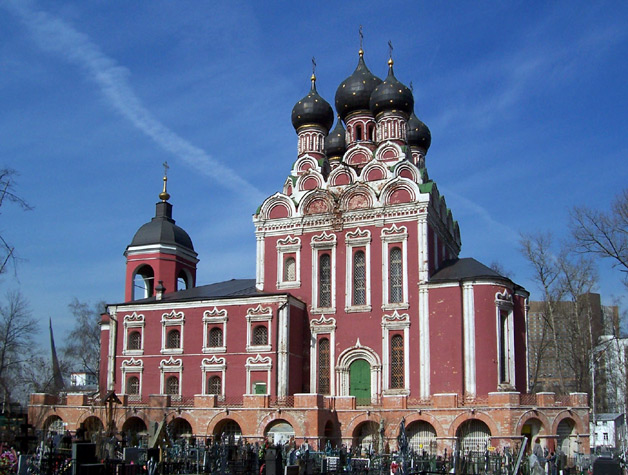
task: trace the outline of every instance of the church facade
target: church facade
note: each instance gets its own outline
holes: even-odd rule
[[[293,106],[292,122],[297,134],[297,155],[281,190],[263,201],[253,218],[257,250],[256,277],[197,286],[195,269],[199,261],[190,236],[175,223],[165,183],[153,219],[139,229],[125,252],[127,264],[125,302],[109,306],[102,320],[100,394],[113,393],[119,398],[112,413],[100,410],[85,394],[68,394],[62,401],[39,393],[31,396],[31,418],[44,428],[62,421],[70,431],[86,425],[114,428],[133,434],[149,431],[154,423],[168,423],[175,434],[189,433],[203,438],[230,435],[250,440],[307,441],[312,445],[368,446],[372,450],[394,449],[400,423],[404,423],[413,448],[437,453],[458,448],[472,450],[519,445],[524,438],[540,437],[551,449],[558,444],[568,454],[588,451],[588,411],[586,394],[528,394],[527,349],[528,291],[474,259],[459,257],[461,242],[459,227],[425,164],[431,141],[430,130],[415,116],[413,93],[394,76],[392,58],[384,81],[370,72],[360,49],[357,68],[337,89],[334,108],[318,94],[313,74],[310,92]]]

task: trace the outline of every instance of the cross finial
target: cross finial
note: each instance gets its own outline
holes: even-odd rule
[[[315,70],[317,65],[316,62],[314,55],[312,58],[312,75],[315,75]]]
[[[160,199],[165,202],[166,201],[170,198],[170,196],[167,192],[167,172],[169,168],[169,167],[166,160],[162,165],[163,165],[164,169],[163,184],[163,189],[159,196]]]
[[[412,93],[413,91],[413,83],[411,80],[410,85],[410,89]]]
[[[389,39],[388,43],[389,51],[389,55],[390,59],[392,59],[392,55],[393,47],[392,43]]]
[[[167,176],[167,171],[168,173],[169,166],[166,160],[162,165],[163,165],[164,169],[164,176]]]
[[[360,49],[362,52],[363,48],[363,28],[361,24],[359,27],[360,45]]]

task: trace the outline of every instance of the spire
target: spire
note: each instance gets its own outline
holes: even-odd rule
[[[50,342],[51,346],[51,357],[53,377],[53,392],[56,393],[64,389],[64,385],[55,345],[52,326],[51,319],[49,319]]]
[[[163,163],[164,170],[163,183],[163,189],[161,193],[159,194],[159,198],[164,202],[166,202],[170,197],[170,196],[167,192],[167,172],[169,168],[167,161]]]

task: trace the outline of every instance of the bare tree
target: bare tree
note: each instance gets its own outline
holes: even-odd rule
[[[18,291],[7,293],[4,305],[0,305],[0,386],[4,399],[10,401],[13,393],[18,393],[22,383],[22,372],[24,368],[32,359],[33,336],[38,330],[37,322],[32,316],[27,302]]]
[[[603,212],[584,207],[575,207],[571,213],[571,222],[570,226],[577,250],[584,252],[591,253],[604,258],[609,258],[614,261],[614,267],[619,267],[621,272],[625,273],[624,284],[628,288],[628,187],[614,199],[610,213]]]
[[[66,338],[65,345],[62,349],[65,360],[71,363],[73,370],[78,371],[83,371],[93,374],[98,377],[99,372],[100,350],[100,326],[101,314],[105,309],[105,302],[100,301],[94,304],[90,304],[82,302],[75,298],[69,305],[69,307],[74,319],[74,326],[72,330]]]
[[[17,171],[7,168],[2,168],[0,171],[0,210],[5,203],[13,203],[25,210],[32,209],[28,203],[15,193],[15,178],[17,175]],[[15,265],[16,259],[15,249],[13,245],[8,242],[4,235],[0,233],[0,274],[4,272],[9,264],[12,263]]]

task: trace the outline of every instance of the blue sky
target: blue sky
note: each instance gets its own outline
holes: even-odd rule
[[[273,2],[110,1],[42,2],[0,0],[0,165],[19,171],[18,192],[35,208],[30,213],[3,206],[0,230],[16,247],[22,260],[16,276],[2,276],[0,292],[19,287],[43,325],[51,316],[58,340],[73,324],[66,308],[71,300],[120,302],[124,294],[124,251],[138,227],[152,218],[166,159],[170,165],[169,186],[176,221],[190,233],[199,256],[198,283],[255,276],[255,240],[251,216],[263,198],[279,190],[296,156],[296,135],[289,119],[293,105],[308,92],[312,56],[316,56],[318,92],[332,104],[337,85],[355,69],[359,44],[358,26],[363,25],[365,59],[373,74],[386,77],[389,39],[393,43],[396,78],[415,87],[415,112],[432,130],[432,146],[426,158],[430,177],[436,181],[461,228],[462,254],[489,264],[497,259],[516,281],[535,293],[531,272],[517,250],[519,232],[552,231],[558,240],[567,236],[568,212],[574,204],[606,209],[627,183],[628,78],[628,2],[434,2],[419,1]],[[625,296],[619,271],[600,265],[600,289],[606,301]]]

